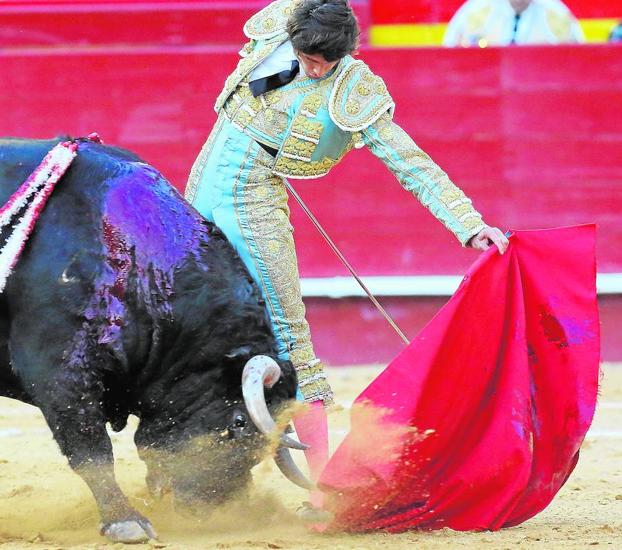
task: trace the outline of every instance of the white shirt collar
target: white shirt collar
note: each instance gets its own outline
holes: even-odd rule
[[[267,77],[285,70],[290,70],[292,61],[297,61],[291,41],[289,40],[277,47],[275,51],[271,54],[252,71],[248,81],[253,81],[262,78]],[[305,76],[304,70],[302,64],[300,64],[300,75]]]

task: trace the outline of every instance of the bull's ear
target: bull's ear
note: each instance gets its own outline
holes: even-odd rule
[[[250,355],[251,349],[252,349],[250,345],[245,345],[232,349],[229,353],[225,354],[225,357],[232,360],[246,358]]]

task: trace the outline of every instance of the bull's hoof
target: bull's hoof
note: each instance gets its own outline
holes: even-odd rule
[[[102,527],[101,534],[113,542],[126,543],[130,544],[146,542],[151,539],[156,539],[157,535],[151,524],[147,521],[126,520],[110,523]]]

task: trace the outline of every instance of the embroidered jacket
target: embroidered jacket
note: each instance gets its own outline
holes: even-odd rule
[[[395,105],[382,79],[374,74],[364,62],[346,55],[330,74],[320,79],[298,78],[288,85],[254,98],[248,86],[248,77],[255,68],[289,38],[286,29],[287,20],[298,0],[277,0],[253,16],[244,27],[244,32],[250,40],[240,52],[241,58],[236,69],[228,78],[215,106],[216,111],[253,138],[277,151],[273,170],[277,175],[296,178],[316,178],[325,175],[352,149],[367,146],[392,172],[406,189],[411,192],[464,244],[484,227],[481,217],[461,190],[454,185],[443,171],[421,150],[403,130],[392,121]]]

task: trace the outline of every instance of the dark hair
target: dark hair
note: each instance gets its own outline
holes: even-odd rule
[[[358,44],[358,38],[360,33],[357,20],[347,0],[302,0],[295,8],[288,21],[287,30],[294,48],[308,55],[320,54],[329,62],[336,61],[341,59],[355,50]]]

